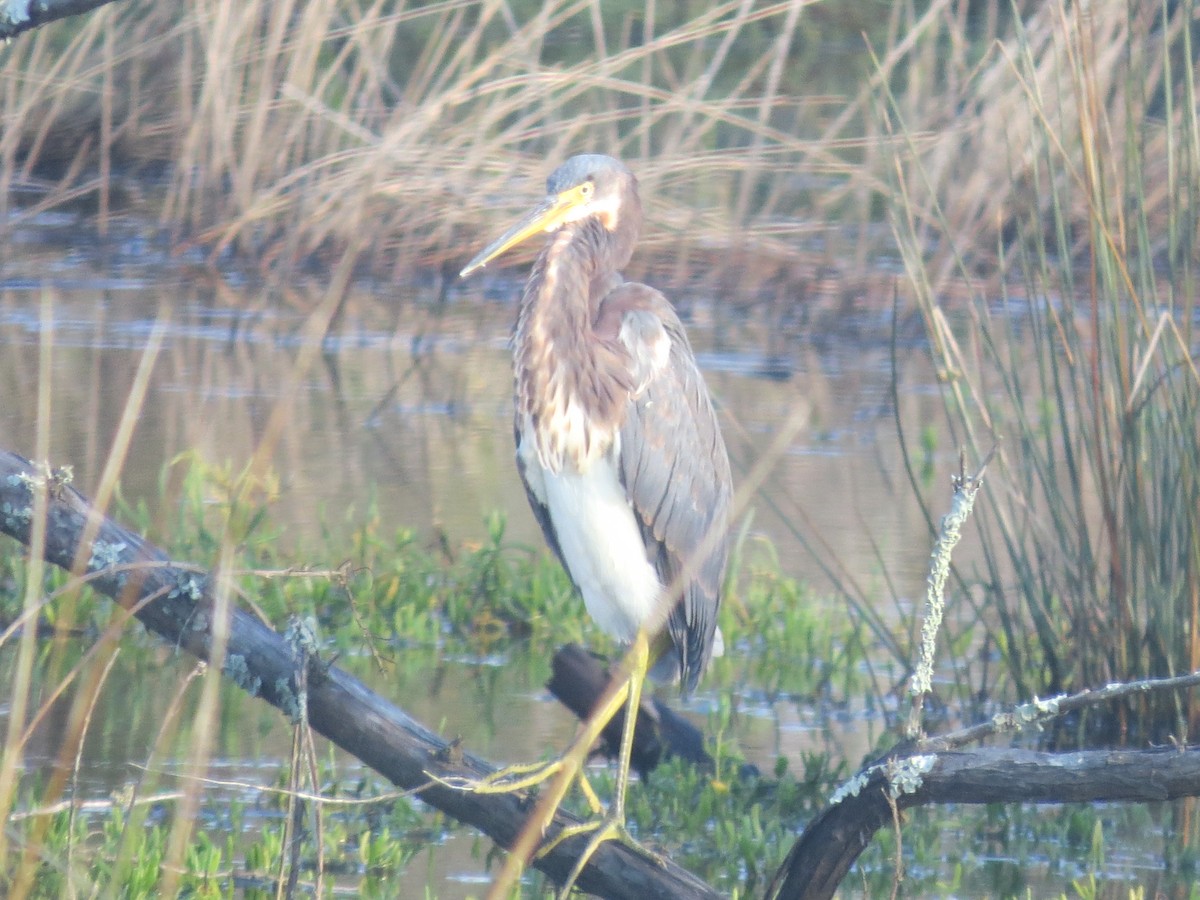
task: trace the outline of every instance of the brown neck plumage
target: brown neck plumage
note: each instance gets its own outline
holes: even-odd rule
[[[622,419],[630,386],[620,347],[613,341],[600,339],[592,328],[602,299],[620,280],[616,263],[628,260],[628,252],[615,244],[611,234],[597,221],[590,219],[563,227],[538,256],[523,295],[515,332],[515,368],[518,430],[532,426],[542,466],[560,472],[567,465],[584,472],[598,457],[608,452]],[[614,258],[614,249],[625,258]]]

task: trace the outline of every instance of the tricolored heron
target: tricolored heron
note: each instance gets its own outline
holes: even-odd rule
[[[514,246],[542,232],[552,235],[537,257],[521,298],[514,339],[516,457],[531,506],[547,541],[583,597],[588,612],[607,633],[633,647],[626,694],[627,714],[610,823],[621,830],[633,728],[648,663],[680,681],[685,692],[694,688],[720,640],[716,622],[728,551],[728,521],[732,494],[730,464],[711,401],[677,312],[661,293],[643,284],[625,282],[619,273],[631,257],[643,220],[635,176],[621,161],[603,155],[577,155],[550,174],[546,199],[463,268],[464,277]],[[601,719],[586,739],[589,746],[622,701],[592,715]]]

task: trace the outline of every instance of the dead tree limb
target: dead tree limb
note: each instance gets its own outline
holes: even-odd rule
[[[24,32],[60,19],[88,12],[113,0],[0,0],[0,40],[8,40]]]
[[[917,745],[922,753],[949,750],[975,743],[997,734],[1012,733],[1031,728],[1038,728],[1056,718],[1081,709],[1155,691],[1181,690],[1200,686],[1200,671],[1184,675],[1111,683],[1100,688],[1088,688],[1072,694],[1045,699],[1037,699],[1019,706],[1010,712],[998,715],[987,721],[946,733],[924,737]]]
[[[710,770],[716,765],[704,747],[704,738],[700,730],[653,695],[644,694],[639,708],[637,726],[635,731],[631,762],[642,778],[646,778],[664,756],[676,756],[704,770]],[[580,719],[585,720],[608,687],[610,674],[606,666],[595,656],[577,644],[567,644],[557,651],[552,662],[552,675],[546,686],[557,699]],[[607,725],[602,735],[601,750],[611,758],[617,756],[626,713],[622,709]]]
[[[987,722],[940,737],[924,737],[921,726],[921,702],[930,689],[937,635],[945,604],[944,585],[949,573],[951,551],[970,512],[982,473],[968,475],[960,458],[960,472],[954,481],[954,504],[941,522],[930,572],[920,659],[913,677],[914,702],[905,732],[906,740],[880,761],[867,765],[832,797],[828,806],[809,823],[768,886],[766,896],[772,900],[824,900],[832,896],[876,831],[895,820],[897,810],[934,803],[1049,803],[1114,801],[1153,802],[1200,795],[1200,749],[1050,752],[1016,749],[988,749],[955,753],[952,748],[1001,732],[1014,732],[1049,721],[1070,710],[1144,691],[1192,688],[1200,678],[1200,672],[1174,678],[1116,684],[1070,696],[1032,701]]]
[[[871,767],[872,773],[824,809],[805,829],[774,877],[766,895],[773,900],[814,900],[831,897],[875,832],[892,822],[891,799],[901,809],[931,804],[980,803],[1156,802],[1200,795],[1200,749],[1170,749],[1135,751],[1090,751],[1051,753],[1017,749],[995,749],[900,756]]]
[[[524,795],[471,793],[438,784],[429,777],[477,779],[495,771],[489,763],[457,750],[425,726],[345,672],[299,652],[295,645],[248,613],[235,607],[229,613],[225,657],[213,661],[215,609],[208,579],[190,566],[170,562],[165,553],[134,533],[92,511],[85,499],[56,475],[14,454],[0,450],[0,530],[28,546],[31,537],[35,490],[46,489],[49,495],[44,559],[69,571],[78,555],[80,539],[91,515],[97,534],[82,554],[90,586],[114,599],[152,631],[176,647],[215,664],[240,687],[295,718],[304,699],[310,726],[400,787],[461,822],[472,825],[506,848],[516,839],[533,801]],[[616,841],[603,844],[578,879],[579,888],[604,897],[704,898],[721,896],[710,887],[675,864],[658,865]],[[560,883],[566,878],[588,839],[585,833],[562,842],[532,864]],[[545,836],[546,843],[579,820],[560,812]]]

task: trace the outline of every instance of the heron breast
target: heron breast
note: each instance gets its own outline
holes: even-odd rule
[[[535,442],[542,467],[555,471],[571,468],[586,473],[598,459],[610,451],[614,438],[613,430],[603,424],[592,420],[581,402],[563,390],[558,390],[551,401],[543,405],[537,420]]]
[[[596,461],[584,472],[568,464],[557,471],[544,468],[530,450],[532,435],[524,431],[518,452],[522,454],[531,491],[547,508],[566,569],[583,598],[590,615],[604,631],[623,643],[632,640],[641,624],[651,615],[662,594],[662,584],[647,557],[641,533],[620,478],[616,461],[619,445]]]

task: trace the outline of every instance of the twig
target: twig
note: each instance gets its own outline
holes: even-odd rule
[[[975,743],[994,734],[1020,731],[1029,728],[1038,728],[1055,718],[1086,707],[1117,700],[1136,694],[1181,689],[1200,686],[1200,671],[1186,675],[1121,683],[1113,683],[1100,688],[1083,690],[1074,694],[1045,699],[1034,698],[1031,702],[1019,705],[1010,711],[996,714],[991,720],[938,736],[925,738],[916,745],[921,753],[940,752]]]
[[[0,41],[6,41],[20,34],[59,19],[87,12],[113,1],[111,0],[39,0],[35,3],[12,0],[0,0]]]
[[[987,465],[993,455],[990,451],[975,475],[966,474],[964,456],[960,453],[959,473],[953,477],[953,499],[951,509],[941,520],[938,537],[931,557],[930,571],[928,576],[921,644],[918,661],[912,678],[911,693],[913,701],[905,736],[911,741],[921,736],[921,718],[925,696],[931,691],[937,639],[943,616],[945,604],[944,589],[950,570],[952,551],[960,539],[962,527],[969,517]]]
[[[135,806],[149,805],[176,801],[183,797],[183,792],[174,791],[158,793],[135,798],[131,801],[123,796],[117,796],[107,799],[97,799],[85,800],[67,799],[25,810],[12,811],[9,816],[10,823],[38,817],[52,815],[70,810],[79,813],[107,812],[119,807],[126,811]]]

